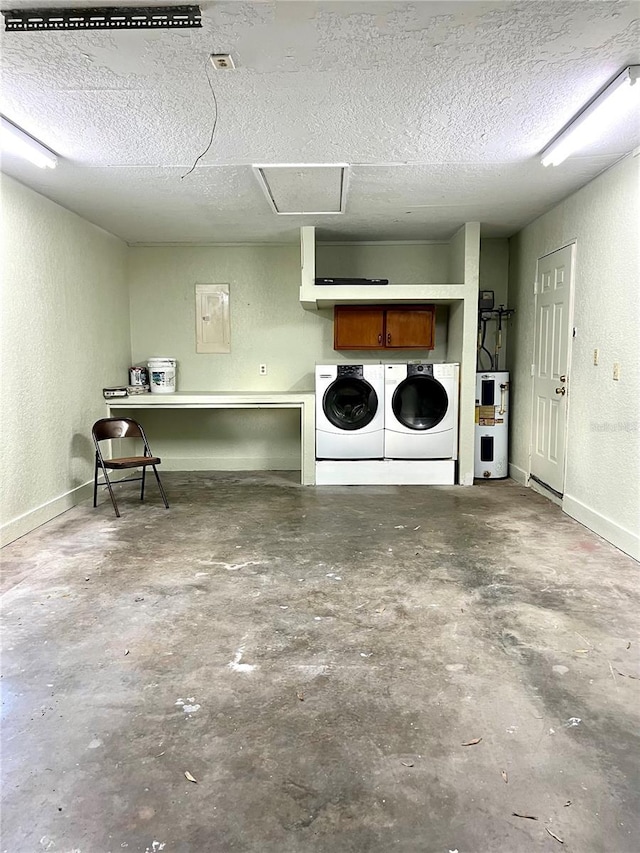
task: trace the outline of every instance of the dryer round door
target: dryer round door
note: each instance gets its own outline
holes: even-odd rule
[[[440,423],[446,415],[449,407],[449,400],[446,390],[440,382],[431,376],[419,375],[413,375],[408,377],[400,383],[393,394],[392,403],[392,410],[398,422],[410,430],[423,431],[432,429]]]
[[[323,410],[326,417],[332,425],[343,430],[358,430],[368,425],[374,418],[378,409],[378,397],[374,388],[365,380],[361,378],[344,376],[337,379],[326,390],[323,400]]]

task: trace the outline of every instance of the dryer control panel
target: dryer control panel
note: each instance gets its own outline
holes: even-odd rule
[[[363,378],[363,365],[338,365],[337,370],[337,377],[356,377]]]
[[[337,377],[351,377],[371,380],[383,378],[384,372],[382,364],[369,364],[365,365],[337,365]]]

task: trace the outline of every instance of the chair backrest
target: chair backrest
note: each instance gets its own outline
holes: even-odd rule
[[[140,424],[136,421],[130,418],[117,418],[106,418],[98,420],[92,427],[92,434],[95,441],[124,438],[142,438],[146,445],[146,438],[143,430]]]

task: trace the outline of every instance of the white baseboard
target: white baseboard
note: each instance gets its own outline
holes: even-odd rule
[[[7,545],[82,502],[93,499],[93,479],[86,483],[76,487],[11,520],[0,526],[0,547]],[[300,470],[300,456],[290,457],[233,458],[189,457],[165,459],[160,466],[160,474],[164,471],[241,470]],[[112,472],[111,479],[114,482],[131,474],[131,472]]]
[[[162,456],[162,462],[159,468],[160,475],[163,471],[233,471],[269,470],[288,471],[300,471],[300,453],[291,456],[271,457],[177,457]]]
[[[0,545],[4,546],[25,535],[45,523],[82,502],[92,498],[93,490],[93,480],[78,486],[6,523],[0,529]]]
[[[640,536],[622,527],[615,522],[588,507],[580,501],[565,494],[562,505],[563,510],[571,517],[636,560],[640,561]]]
[[[82,484],[6,523],[0,527],[0,547],[7,545],[70,509],[93,498],[93,479]],[[132,475],[132,471],[111,471],[110,481],[115,485],[120,480]],[[105,488],[102,479],[100,479],[99,490]]]
[[[528,475],[526,471],[512,463],[509,463],[508,467],[509,477],[524,486],[528,485]]]
[[[451,460],[318,460],[316,464],[316,485],[453,485],[455,481],[455,462]]]

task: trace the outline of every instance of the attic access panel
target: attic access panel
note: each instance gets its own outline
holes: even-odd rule
[[[135,7],[43,8],[15,10],[1,10],[5,20],[5,31],[71,30],[88,29],[192,28],[202,27],[200,7],[193,5],[159,7]]]
[[[348,164],[284,164],[280,165],[262,164],[253,165],[254,173],[273,211],[280,215],[337,215],[345,212],[348,168]]]

